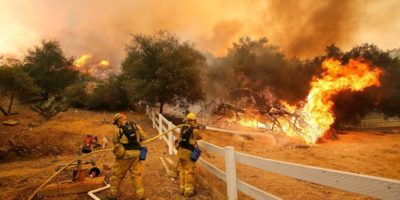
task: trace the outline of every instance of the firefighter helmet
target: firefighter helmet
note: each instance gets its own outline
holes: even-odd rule
[[[120,118],[125,117],[126,119],[126,117],[125,113],[121,112],[120,113],[116,113],[114,116],[113,124],[116,125],[118,124],[119,119],[122,119]]]
[[[188,114],[187,113],[186,120],[192,120],[192,121],[196,120],[196,114],[195,114],[191,112]]]

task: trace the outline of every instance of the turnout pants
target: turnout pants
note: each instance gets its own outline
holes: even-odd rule
[[[120,182],[122,181],[128,171],[129,171],[131,178],[133,186],[136,188],[136,194],[139,199],[145,198],[144,197],[144,189],[142,183],[142,165],[139,159],[139,157],[132,157],[134,158],[124,159],[117,159],[114,164],[112,170],[112,174],[110,184],[109,197],[112,198],[117,198],[118,195]]]
[[[193,195],[194,191],[194,184],[195,166],[195,162],[191,160],[187,160],[179,159],[178,168],[179,176],[180,190],[181,194],[184,194],[185,196],[189,196]]]

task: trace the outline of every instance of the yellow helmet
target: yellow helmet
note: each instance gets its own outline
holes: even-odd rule
[[[122,118],[123,117],[127,118],[126,117],[126,116],[124,112],[119,112],[121,113],[116,113],[114,116],[113,124],[116,125],[118,124],[118,120]]]
[[[191,112],[188,114],[187,113],[186,120],[194,120],[192,121],[196,120],[196,114],[195,114]]]

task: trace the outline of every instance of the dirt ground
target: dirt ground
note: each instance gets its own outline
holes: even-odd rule
[[[76,156],[84,135],[93,134],[100,138],[107,137],[111,140],[111,135],[116,129],[110,125],[113,113],[109,112],[94,112],[71,109],[46,122],[27,108],[18,107],[19,114],[8,118],[1,116],[0,121],[11,119],[20,120],[20,125],[11,127],[0,125],[0,146],[1,150],[0,171],[0,199],[25,199],[46,179],[53,173],[58,165],[73,160]],[[328,168],[400,180],[400,133],[385,134],[380,132],[345,132],[339,135],[339,139],[325,142],[317,145],[308,147],[286,137],[270,135],[260,136],[236,136],[227,133],[204,131],[204,140],[222,147],[229,146],[234,146],[235,150],[258,156],[284,161]],[[367,197],[274,174],[239,164],[236,169],[238,178],[273,194],[283,199],[372,199]],[[181,199],[178,193],[178,185],[166,173],[159,159],[160,156],[169,157],[176,163],[176,158],[167,155],[167,148],[163,141],[158,140],[148,145],[149,151],[148,159],[144,163],[144,185],[148,199]],[[203,169],[199,168],[200,173],[211,188],[223,194],[226,186]],[[150,134],[156,134],[155,130],[151,128],[151,121],[145,115],[129,113],[129,117],[133,118],[138,123]],[[134,195],[129,177],[123,181],[121,199],[131,199]],[[204,152],[202,157],[224,170],[223,158]],[[212,199],[209,188],[197,187],[198,194],[193,199]],[[91,199],[84,193],[83,195],[67,195],[44,199]],[[113,161],[112,154],[106,154],[100,158],[106,164],[111,166]],[[240,192],[239,199],[251,199]],[[106,192],[100,192],[99,197],[105,197]]]
[[[390,135],[375,131],[367,132],[358,132],[346,131],[338,135],[339,139],[327,141],[313,146],[307,146],[298,142],[282,136],[271,135],[261,136],[236,136],[226,133],[206,131],[204,134],[204,140],[222,147],[228,146],[232,146],[238,151],[253,155],[277,160],[302,164],[369,175],[400,180],[400,132],[393,130]],[[283,199],[373,199],[364,196],[335,189],[328,187],[302,181],[283,176],[265,172],[265,171],[239,164],[237,167],[237,174],[238,178],[244,181],[260,188]],[[212,163],[224,169],[223,159],[217,156],[204,153],[203,158]],[[226,187],[218,181],[207,176],[210,181],[222,188]],[[251,199],[241,193],[238,199]]]
[[[0,162],[0,199],[26,199],[39,185],[53,174],[59,165],[74,160],[77,156],[78,148],[82,143],[83,137],[87,134],[92,134],[98,136],[100,140],[104,137],[111,139],[112,135],[117,129],[110,124],[114,114],[110,112],[92,112],[88,111],[71,109],[64,113],[61,113],[49,121],[42,121],[40,117],[26,107],[18,107],[19,114],[8,117],[0,117],[1,122],[8,119],[12,119],[20,121],[19,126],[6,126],[0,125],[0,137],[4,139],[0,141],[0,148],[3,149]],[[166,145],[162,140],[157,140],[148,145],[149,152],[146,161],[143,162],[144,172],[144,183],[147,199],[182,199],[179,193],[178,183],[165,173],[166,172],[158,157],[170,157],[176,164],[176,158],[167,155],[167,150]],[[143,127],[146,132],[151,136],[156,134],[155,130],[151,128],[151,122],[144,115],[128,113],[128,117],[134,120]],[[132,199],[134,192],[128,175],[121,184],[121,194],[120,199]],[[96,164],[100,167],[104,164],[112,166],[114,158],[110,152],[100,156]],[[209,191],[198,184],[196,196],[190,199],[198,200],[203,199],[211,199]],[[80,195],[65,195],[57,197],[47,197],[43,199],[49,200],[70,199],[91,199],[87,194]],[[100,192],[98,197],[105,199],[107,192]],[[107,149],[113,145],[108,144]]]

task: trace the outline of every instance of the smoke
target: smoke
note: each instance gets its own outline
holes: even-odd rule
[[[217,25],[213,28],[212,35],[209,37],[203,36],[202,41],[205,41],[199,46],[210,52],[213,52],[214,55],[220,56],[225,54],[226,49],[222,47],[227,47],[231,45],[233,40],[236,39],[242,26],[242,24],[238,21],[223,21],[216,24]]]
[[[350,48],[355,45],[365,42],[375,43],[383,48],[397,48],[398,44],[393,43],[400,34],[400,18],[397,13],[400,8],[400,2],[395,0],[381,1],[339,1],[329,0],[316,2],[311,0],[300,1],[292,0],[282,1],[274,0],[270,1],[256,0],[214,0],[194,1],[178,0],[173,3],[164,0],[130,1],[119,1],[105,0],[100,2],[95,0],[79,1],[80,0],[60,1],[45,0],[39,1],[17,0],[5,0],[0,2],[0,26],[2,30],[0,34],[0,54],[12,53],[17,54],[25,53],[26,49],[38,44],[43,39],[59,39],[67,55],[77,57],[83,54],[91,54],[100,59],[109,59],[112,65],[119,65],[124,56],[124,46],[130,39],[129,33],[153,33],[161,29],[168,30],[174,33],[183,40],[190,40],[202,51],[211,53],[217,56],[223,56],[234,41],[243,36],[249,36],[253,38],[267,37],[272,44],[278,46],[289,55],[305,57],[320,54],[326,45],[334,43],[343,48]]]
[[[364,6],[359,0],[351,1],[343,1],[327,0],[318,2],[312,1],[271,1],[269,7],[271,19],[267,22],[275,25],[271,27],[278,33],[275,39],[282,42],[280,44],[287,54],[293,56],[310,56],[316,52],[320,52],[328,45],[334,43],[344,44],[349,41],[353,40],[354,34],[358,27],[360,11]]]

